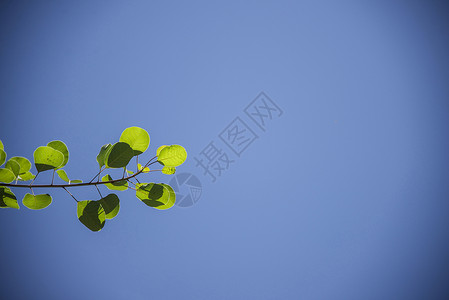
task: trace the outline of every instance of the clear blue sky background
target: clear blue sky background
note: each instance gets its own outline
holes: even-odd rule
[[[9,156],[21,155],[31,159],[34,149],[57,138],[67,143],[71,156],[66,169],[70,177],[88,180],[97,172],[96,156],[102,144],[117,141],[124,127],[139,126],[148,130],[152,140],[146,158],[153,156],[158,146],[165,144],[183,144],[189,153],[188,161],[177,171],[196,173],[204,186],[202,197],[195,206],[159,212],[142,204],[131,192],[121,192],[121,212],[98,233],[89,232],[76,218],[76,203],[63,191],[53,191],[53,204],[43,211],[0,209],[1,241],[0,282],[2,299],[445,299],[449,294],[449,159],[449,111],[448,107],[449,41],[448,6],[442,1],[307,1],[2,1],[0,5],[0,86],[1,116],[0,137]],[[214,184],[202,175],[192,159],[230,123],[263,90],[284,110],[284,114],[271,122],[265,133],[248,121],[259,137]],[[96,199],[97,193],[94,188],[72,190],[79,199]],[[170,175],[151,175],[146,180],[169,182]],[[40,184],[50,180],[50,171],[37,180]],[[20,200],[27,190],[15,189]]]

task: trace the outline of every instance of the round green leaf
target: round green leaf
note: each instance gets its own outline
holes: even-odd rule
[[[61,169],[59,170],[57,170],[56,173],[58,174],[59,178],[66,182],[70,182],[70,180],[67,175],[65,171],[66,170]]]
[[[4,168],[0,168],[0,182],[9,183],[10,183],[16,179],[14,178],[16,178],[14,174],[10,169]]]
[[[57,168],[61,168],[64,167],[67,163],[69,159],[69,152],[67,147],[64,142],[57,140],[56,141],[52,141],[47,144],[47,146],[52,148],[62,153],[64,157],[63,163]]]
[[[3,165],[3,164],[6,160],[7,156],[6,152],[2,149],[0,149],[0,166]]]
[[[6,207],[18,209],[20,208],[18,204],[17,199],[13,192],[8,188],[6,187],[0,186],[0,207],[2,208],[6,208]]]
[[[19,180],[22,181],[27,181],[32,179],[36,176],[32,174],[32,173],[28,171],[29,172],[24,173],[19,175]]]
[[[15,161],[19,164],[20,168],[19,176],[20,175],[26,173],[31,169],[31,163],[27,158],[23,157],[16,156],[10,158],[10,161]]]
[[[105,216],[105,212],[99,201],[84,200],[86,201],[79,201],[77,204],[77,215],[79,220],[88,228],[93,231],[100,231],[104,226],[106,217]]]
[[[137,127],[129,127],[124,130],[121,135],[119,141],[127,143],[134,151],[134,155],[138,155],[146,151],[148,147],[150,142],[150,138],[148,132],[145,130],[141,128]]]
[[[20,166],[16,161],[12,160],[7,160],[9,161],[5,164],[5,168],[10,169],[13,173],[16,179],[18,177],[20,170]]]
[[[164,166],[162,169],[162,173],[169,175],[174,174],[175,174],[176,170],[176,169],[177,168],[173,167]]]
[[[33,195],[28,193],[24,196],[22,203],[25,206],[30,209],[34,210],[38,210],[43,209],[47,207],[51,204],[52,200],[52,197],[48,194]]]
[[[134,151],[133,150],[127,143],[121,142],[117,142],[112,146],[106,154],[105,157],[105,163],[106,167],[111,168],[119,168],[126,167],[126,166],[134,155]]]
[[[175,203],[176,199],[176,195],[173,189],[170,185],[164,184],[160,184],[167,190],[168,194],[168,199],[167,201],[164,205],[153,207],[160,210],[165,210],[171,208]]]
[[[169,190],[161,184],[151,183],[144,183],[136,185],[136,196],[143,202],[147,205],[151,207],[164,207],[168,203],[170,199]]]
[[[59,168],[63,164],[64,160],[64,155],[59,151],[51,147],[47,146],[41,146],[36,149],[33,154],[34,160],[35,165],[38,172]]]
[[[105,197],[99,200],[99,201],[105,212],[105,218],[107,219],[111,219],[115,217],[118,213],[120,208],[119,199],[117,195],[115,194],[110,194]]]
[[[96,159],[99,164],[99,166],[100,168],[105,165],[105,156],[108,151],[109,151],[112,146],[111,144],[106,144],[101,147],[99,154],[98,154]]]
[[[178,145],[170,145],[172,146],[167,146],[163,148],[159,151],[158,160],[161,163],[165,166],[176,167],[180,165],[185,161],[187,157],[187,153],[186,151],[182,146]]]
[[[122,180],[117,182],[112,183],[108,183],[104,184],[108,189],[113,190],[123,191],[128,189],[128,183],[126,180]],[[102,181],[109,181],[113,180],[111,176],[110,175],[106,175],[102,177]]]
[[[162,149],[165,149],[163,148],[168,147],[168,145],[163,145],[159,147],[156,152],[156,154],[158,157]]]
[[[4,146],[1,140],[0,141],[0,149],[3,150],[4,150]]]

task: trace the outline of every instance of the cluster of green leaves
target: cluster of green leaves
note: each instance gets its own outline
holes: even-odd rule
[[[9,187],[18,187],[29,188],[31,192],[25,195],[22,202],[25,207],[34,210],[46,208],[52,203],[52,197],[48,194],[35,194],[32,188],[63,188],[77,201],[77,214],[79,221],[92,231],[98,231],[103,228],[107,219],[112,219],[118,214],[120,207],[119,197],[113,193],[103,197],[97,185],[105,185],[109,190],[122,191],[130,189],[134,190],[138,199],[146,205],[159,210],[171,209],[177,199],[175,193],[169,185],[162,183],[142,183],[137,179],[138,175],[155,171],[160,171],[165,174],[174,174],[177,167],[187,159],[187,151],[180,145],[164,145],[158,148],[155,156],[144,165],[138,164],[138,157],[146,151],[150,143],[149,133],[140,127],[129,127],[123,131],[118,142],[102,146],[96,159],[99,166],[99,172],[91,181],[85,183],[81,180],[70,180],[66,172],[63,168],[69,161],[69,152],[67,146],[61,141],[56,140],[50,142],[45,146],[38,147],[33,154],[36,176],[30,172],[32,166],[30,161],[23,157],[13,157],[6,161],[7,156],[2,142],[0,140],[0,166],[5,164],[4,168],[0,168],[0,208],[14,208],[19,209],[19,204],[15,195]],[[90,200],[78,201],[67,189],[68,187],[93,186],[97,187],[100,200]],[[35,179],[41,172],[53,170],[52,184],[33,185]],[[109,173],[100,178],[102,172],[108,169],[118,169],[123,167],[123,177],[114,180]],[[136,172],[127,169],[130,162],[135,156],[136,160]],[[157,162],[164,167],[160,170],[150,170],[149,166]],[[66,184],[54,184],[54,173]],[[18,184],[18,181],[28,181],[32,180],[30,184]]]

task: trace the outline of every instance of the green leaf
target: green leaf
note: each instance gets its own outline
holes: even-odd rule
[[[106,154],[104,159],[106,167],[111,168],[119,168],[126,167],[126,166],[134,155],[134,151],[133,150],[127,143],[121,142],[117,142],[112,146]]]
[[[59,151],[51,147],[47,146],[41,146],[36,149],[33,154],[34,160],[35,165],[38,172],[59,168],[64,162],[64,155]]]
[[[4,150],[4,146],[1,140],[0,141],[0,150]]]
[[[10,158],[10,161],[15,161],[19,164],[20,168],[19,175],[21,175],[27,173],[31,168],[31,163],[27,158],[23,157],[16,156]]]
[[[20,170],[20,166],[16,161],[12,160],[7,160],[9,161],[5,164],[5,168],[6,168],[12,171],[16,179],[18,177]]]
[[[112,146],[111,144],[106,144],[102,146],[99,153],[96,158],[100,168],[105,165],[105,156],[108,151],[109,151]]]
[[[6,152],[2,149],[0,149],[0,166],[3,165],[3,164],[6,160],[7,156]]]
[[[4,168],[0,168],[0,182],[6,183],[10,183],[16,179],[14,178],[16,178],[14,174],[10,169]]]
[[[143,202],[147,205],[151,207],[158,208],[160,207],[164,209],[171,207],[170,200],[171,197],[169,189],[162,184],[150,183],[144,183],[136,185],[136,196]]]
[[[164,166],[162,169],[162,173],[170,175],[173,174],[175,174],[176,170],[176,169],[177,168],[173,167]]]
[[[134,156],[137,155],[141,154],[146,151],[148,147],[150,142],[150,138],[148,132],[145,130],[141,128],[137,127],[129,127],[124,130],[121,135],[119,141],[127,143],[132,148],[134,152]]]
[[[123,191],[128,189],[128,183],[126,180],[122,180],[117,182],[111,183],[107,183],[105,184],[108,189],[113,190]],[[102,177],[102,181],[109,181],[113,180],[111,176],[110,175],[106,175]]]
[[[34,195],[27,193],[24,197],[22,202],[24,206],[25,206],[30,209],[34,210],[38,210],[43,209],[47,207],[51,204],[52,200],[52,197],[48,194],[44,194]]]
[[[164,184],[161,183],[161,184],[168,192],[168,199],[164,205],[160,206],[156,206],[155,208],[161,210],[165,210],[171,208],[175,203],[176,199],[176,195],[173,189],[170,185]]]
[[[57,170],[56,173],[58,174],[59,178],[63,180],[64,181],[69,183],[70,181],[70,180],[67,175],[65,171],[66,170],[61,169],[59,170]]]
[[[176,167],[180,165],[185,161],[187,157],[187,153],[186,151],[182,146],[178,145],[170,145],[172,146],[167,146],[163,148],[159,151],[158,157],[158,161],[164,165],[165,166],[167,166]]]
[[[52,141],[47,144],[47,146],[52,148],[62,153],[64,157],[63,163],[57,168],[61,168],[64,167],[67,163],[69,159],[69,152],[67,147],[64,142],[57,140],[56,141]]]
[[[0,207],[2,208],[6,208],[6,207],[19,209],[20,208],[18,204],[17,199],[13,192],[8,188],[6,187],[0,186]]]
[[[25,181],[33,179],[35,176],[30,172],[29,171],[31,168],[31,163],[27,158],[23,157],[16,156],[10,158],[10,161],[14,161],[18,163],[20,167],[20,169],[18,179],[21,181]]]
[[[79,201],[77,204],[77,216],[81,223],[83,224],[92,231],[100,231],[104,226],[106,218],[105,212],[99,201],[84,200],[86,201]]]
[[[70,180],[68,177],[67,173],[62,169],[57,170],[56,172],[61,179],[69,183],[69,184],[76,183],[82,183],[82,180]]]
[[[168,145],[163,145],[159,147],[156,152],[156,154],[158,157],[162,149],[165,149],[163,148],[168,147]]]
[[[32,179],[35,178],[35,174],[34,176],[31,172],[27,172],[19,175],[19,180],[22,181],[27,181]]]
[[[117,195],[115,194],[110,194],[105,197],[99,200],[99,201],[105,212],[105,218],[107,219],[111,219],[115,217],[118,213],[120,208],[119,199]]]

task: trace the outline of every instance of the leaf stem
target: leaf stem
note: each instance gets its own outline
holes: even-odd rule
[[[39,174],[39,172],[37,172],[36,176],[35,176],[29,185],[31,187],[35,180]]]
[[[96,188],[101,198],[103,198],[101,193],[97,185],[95,185]]]
[[[79,201],[66,189],[67,188],[63,186],[62,188],[74,199],[78,204]]]
[[[100,167],[100,171],[89,181],[89,183],[93,183],[92,182],[95,178],[101,174],[102,171],[104,171],[103,167]],[[99,177],[98,177],[98,181],[99,181]]]

